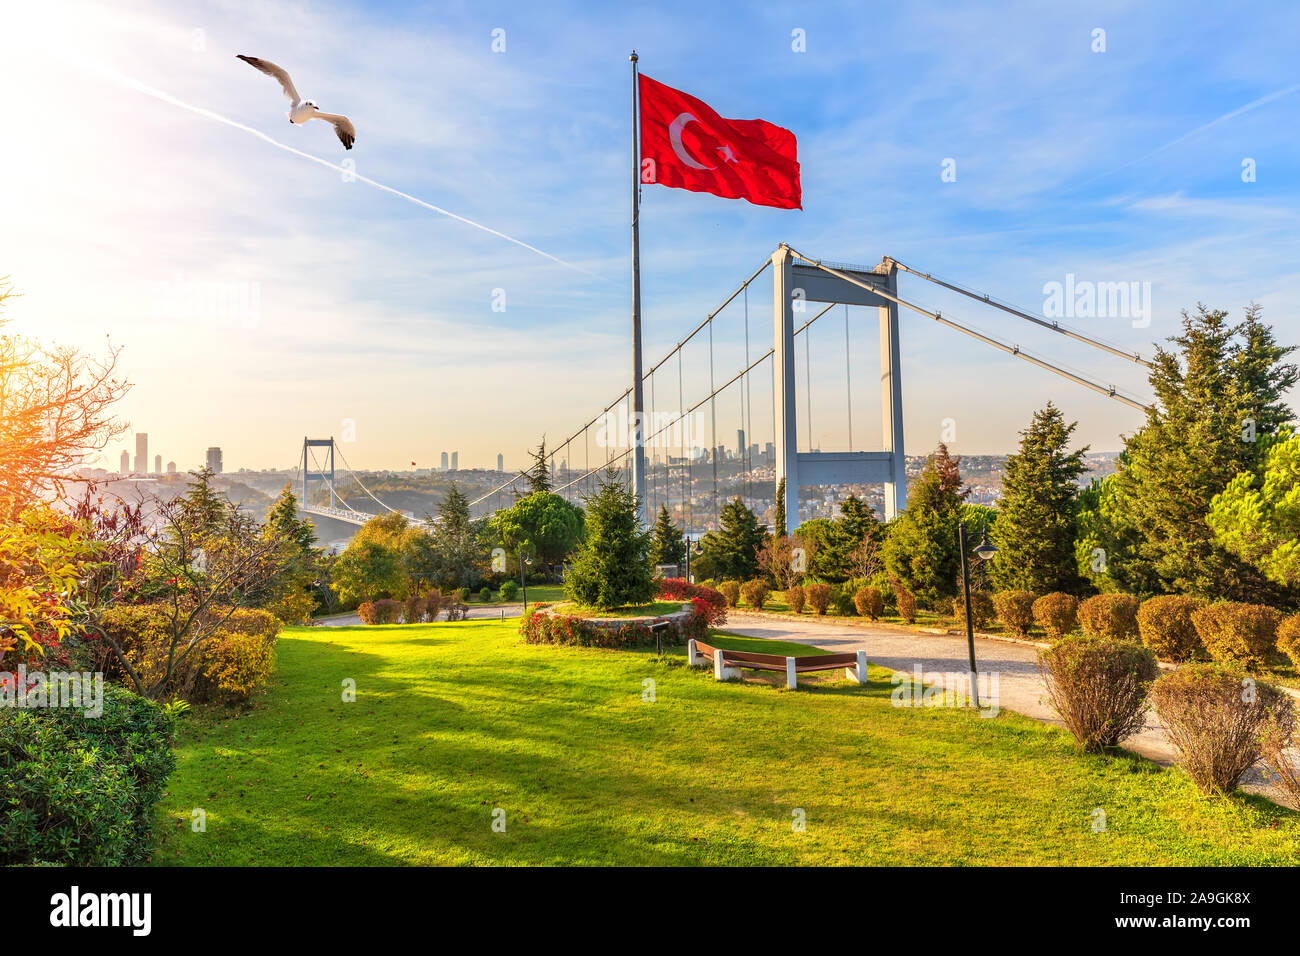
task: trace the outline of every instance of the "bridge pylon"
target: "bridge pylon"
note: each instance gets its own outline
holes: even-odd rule
[[[303,440],[301,472],[302,476],[302,505],[305,510],[309,503],[310,480],[321,480],[327,483],[330,493],[330,508],[334,510],[337,506],[335,487],[335,443],[333,438],[325,439],[311,439],[305,436]],[[309,451],[313,448],[328,448],[328,470],[318,471],[312,469],[313,457]]]

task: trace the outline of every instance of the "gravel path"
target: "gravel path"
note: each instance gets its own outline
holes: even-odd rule
[[[869,662],[910,676],[918,663],[925,673],[939,672],[965,675],[968,670],[968,650],[965,635],[946,635],[867,625],[846,624],[824,619],[797,620],[786,617],[750,614],[730,608],[725,630],[742,636],[804,643],[835,652],[866,650]],[[976,637],[975,644],[976,663],[979,674],[997,675],[998,707],[1064,728],[1048,702],[1046,689],[1036,663],[1039,648],[1028,644]],[[1122,746],[1162,765],[1173,765],[1177,755],[1153,709],[1148,711],[1144,729],[1126,740]],[[1242,789],[1285,804],[1285,798],[1280,789],[1268,783],[1267,773],[1259,763],[1243,778]],[[980,676],[981,692],[986,685]]]

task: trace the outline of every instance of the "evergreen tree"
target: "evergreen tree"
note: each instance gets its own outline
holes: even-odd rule
[[[1131,550],[1107,556],[1109,572],[1124,589],[1143,594],[1143,584],[1151,590],[1260,602],[1278,599],[1279,589],[1259,572],[1222,547],[1205,521],[1212,501],[1241,472],[1255,470],[1259,462],[1258,432],[1284,426],[1291,419],[1279,392],[1296,380],[1295,367],[1280,362],[1291,350],[1278,347],[1254,309],[1240,326],[1231,326],[1226,312],[1199,306],[1195,314],[1183,313],[1182,333],[1170,339],[1175,349],[1158,348],[1150,379],[1156,398],[1143,428],[1127,440],[1121,468],[1115,478],[1109,527],[1103,536],[1131,544]]]
[[[1078,479],[1086,470],[1084,457],[1087,447],[1069,452],[1070,437],[1078,423],[1066,424],[1062,412],[1050,402],[1035,413],[1028,428],[1022,431],[1019,452],[1006,460],[998,519],[991,527],[989,536],[998,549],[991,571],[993,583],[999,590],[1025,590],[1041,594],[1057,591],[1077,592],[1081,585],[1075,552],[1079,488]]]
[[[740,498],[736,497],[721,509],[719,530],[706,533],[700,541],[704,552],[703,559],[710,574],[721,580],[745,581],[756,577],[759,572],[758,553],[767,536],[753,511],[746,507]]]
[[[935,452],[929,456],[917,481],[909,493],[908,506],[890,526],[890,532],[883,549],[883,557],[887,571],[905,583],[908,588],[930,607],[937,607],[942,600],[955,594],[959,571],[959,555],[956,539],[956,529],[961,507],[968,493],[961,490],[959,460],[950,456],[945,444],[940,444]]]
[[[430,573],[441,588],[473,587],[480,580],[484,555],[480,544],[481,528],[470,516],[469,499],[453,482],[442,502],[438,505],[437,516],[429,521],[430,537]]]
[[[569,598],[581,604],[603,609],[648,603],[654,596],[654,570],[650,559],[651,533],[640,527],[638,499],[610,467],[605,474],[595,494],[587,497],[585,519],[586,537],[566,577],[565,588]]]
[[[661,508],[652,529],[651,559],[653,564],[675,565],[681,567],[685,565],[687,544],[684,535],[671,519],[666,506],[661,504]]]
[[[787,533],[787,514],[785,501],[787,484],[786,478],[782,477],[777,485],[774,521],[774,533],[777,538],[785,537]]]
[[[547,459],[545,434],[543,435],[538,450],[529,452],[534,464],[529,468],[528,479],[530,493],[551,491],[552,485],[551,473]]]

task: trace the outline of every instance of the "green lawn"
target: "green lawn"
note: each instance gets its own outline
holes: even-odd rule
[[[198,709],[183,724],[177,767],[161,812],[158,861],[165,864],[1022,864],[1293,864],[1300,851],[1300,815],[1256,798],[1203,799],[1184,776],[1135,758],[1080,756],[1062,732],[1006,712],[991,720],[962,709],[894,709],[883,670],[864,688],[828,674],[794,693],[777,688],[778,678],[726,685],[682,665],[682,653],[660,661],[649,653],[524,645],[511,622],[470,621],[416,626],[287,629],[279,644],[277,671],[267,692],[244,714]],[[206,810],[207,832],[191,832],[191,810]],[[356,680],[357,702],[340,702],[344,679]],[[493,808],[505,809],[506,832],[492,831]],[[1106,811],[1106,832],[1092,832],[1093,809]],[[655,681],[655,703],[642,700],[645,679]],[[796,808],[806,813],[806,832],[792,829]],[[759,641],[723,637],[717,641],[748,648]]]

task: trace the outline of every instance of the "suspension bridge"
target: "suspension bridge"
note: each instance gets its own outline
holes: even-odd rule
[[[646,514],[654,514],[662,504],[692,538],[716,525],[723,500],[738,496],[763,519],[776,512],[776,493],[784,480],[787,532],[799,524],[799,489],[814,486],[880,486],[884,516],[890,519],[906,506],[900,314],[914,314],[1138,411],[1148,408],[1139,398],[1097,378],[970,326],[966,321],[901,297],[899,277],[905,275],[1130,363],[1150,368],[1152,364],[1137,353],[886,256],[873,268],[816,260],[783,243],[742,283],[643,375],[642,383],[649,400],[639,422],[631,409],[631,386],[545,454],[554,492],[576,502],[591,493],[609,468],[630,484],[638,428],[647,454]],[[814,375],[809,330],[838,306],[843,306],[846,447],[825,451],[814,442],[812,384],[831,377]],[[366,499],[358,509],[340,497],[334,455],[343,456],[334,440],[305,438],[298,465],[304,511],[360,526],[379,513],[396,511],[371,492],[343,457],[343,468]],[[875,449],[853,447],[853,373],[851,357],[851,309],[874,310],[880,357],[880,443]],[[764,349],[751,343],[750,290],[754,283],[771,272],[772,345]],[[714,326],[729,309],[743,310],[743,358],[719,370]],[[471,511],[477,518],[508,506],[527,488],[528,473],[514,472],[471,500]],[[736,452],[718,440],[720,405],[736,402]],[[762,449],[753,440],[756,416],[772,438]],[[799,389],[799,344],[803,344],[803,389]],[[873,323],[859,318],[858,330]]]

